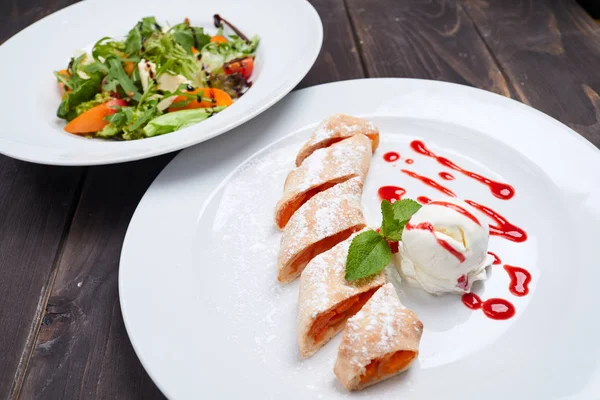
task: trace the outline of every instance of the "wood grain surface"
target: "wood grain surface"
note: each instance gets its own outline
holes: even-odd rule
[[[574,0],[506,0],[500,1],[467,0],[465,8],[479,29],[483,38],[498,60],[502,70],[514,89],[519,100],[548,114],[571,127],[596,145],[600,147],[600,27],[581,8]]]
[[[24,28],[44,17],[54,12],[77,2],[77,0],[0,0],[0,43],[2,43]]]
[[[172,158],[172,154],[148,160],[102,167],[80,168],[60,168],[34,165],[0,157],[0,307],[0,398],[47,399],[151,399],[164,398],[145,372],[134,353],[125,331],[118,301],[117,278],[119,258],[125,232],[136,206],[153,179]],[[298,87],[361,77],[405,77],[435,79],[475,86],[523,101],[566,123],[596,144],[600,146],[600,27],[572,0],[310,0],[321,16],[324,27],[323,48],[314,66]],[[0,0],[0,43],[34,21],[73,2],[65,0]]]
[[[161,395],[147,376],[136,357],[126,335],[120,311],[117,284],[119,257],[124,236],[131,217],[139,201],[155,177],[174,155],[165,156],[130,163],[90,168],[64,249],[26,377],[21,393],[23,398],[53,399],[58,398],[95,398],[104,399],[157,398]]]
[[[469,85],[489,90],[510,97],[511,93],[506,81],[477,31],[460,5],[453,0],[439,1],[407,0],[403,1],[389,0],[380,0],[376,2],[368,0],[347,0],[349,11],[359,39],[359,44],[369,77],[403,77],[433,79]]]
[[[0,280],[0,383],[0,396],[5,397],[13,390],[14,384],[22,379],[32,346],[35,341],[40,319],[43,314],[44,305],[53,280],[61,248],[71,220],[83,171],[81,168],[49,167],[27,163],[0,156],[0,269],[2,276]]]
[[[363,70],[346,9],[343,0],[311,0],[310,3],[315,7],[321,18],[323,26],[324,36],[322,49],[313,67],[297,88],[302,88],[335,81],[363,78],[365,74]]]

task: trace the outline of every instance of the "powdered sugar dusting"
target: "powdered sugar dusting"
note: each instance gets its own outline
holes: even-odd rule
[[[327,148],[317,150],[304,161],[301,166],[291,171],[286,180],[283,194],[276,211],[276,216],[286,207],[288,207],[311,190],[325,184],[333,184],[354,177],[360,177],[363,181],[368,171],[371,159],[370,143],[368,138],[362,135],[358,135],[337,143]]]
[[[205,216],[215,215],[213,221],[199,220],[199,226],[212,226],[210,238],[203,237],[198,239],[205,251],[209,248],[212,254],[209,258],[223,260],[217,265],[202,264],[207,257],[200,254],[196,257],[199,261],[198,270],[200,275],[205,268],[217,268],[222,271],[218,276],[220,280],[213,283],[224,289],[223,298],[235,297],[235,310],[218,310],[219,305],[226,301],[215,298],[202,298],[209,308],[217,309],[218,313],[227,318],[229,329],[219,330],[219,335],[226,335],[229,343],[237,343],[247,349],[246,357],[251,357],[258,364],[273,360],[279,360],[297,351],[294,332],[296,314],[293,310],[297,296],[294,287],[285,290],[276,280],[276,263],[279,245],[280,233],[273,223],[272,213],[287,173],[294,166],[293,159],[299,142],[293,142],[274,151],[270,151],[249,161],[231,178],[224,188],[221,198],[210,202],[214,209],[206,209]],[[307,224],[300,217],[297,221],[299,236],[307,234]],[[256,176],[261,176],[261,184],[257,184]],[[287,331],[281,329],[282,325],[289,326]]]
[[[318,315],[331,309],[341,302],[353,296],[384,284],[385,278],[382,273],[368,279],[351,282],[346,281],[345,276],[346,260],[349,247],[352,240],[358,232],[346,240],[338,244],[328,251],[317,256],[308,264],[301,276],[300,280],[299,303],[299,327],[307,332],[310,328],[312,322]]]
[[[292,217],[284,229],[281,240],[280,253],[278,262],[280,275],[286,276],[294,261],[306,248],[319,241],[335,234],[357,226],[364,225],[364,218],[360,206],[362,191],[362,182],[360,178],[353,178],[322,192],[318,193],[302,206]]]
[[[336,114],[321,122],[315,129],[311,137],[302,148],[298,154],[297,163],[298,165],[308,156],[317,149],[323,147],[322,143],[327,142],[333,139],[343,139],[357,134],[370,135],[379,133],[376,127],[370,122],[364,119],[342,114]]]
[[[340,362],[347,362],[357,375],[374,359],[379,359],[387,355],[400,350],[418,351],[418,347],[422,331],[422,325],[414,313],[402,305],[392,283],[387,283],[379,289],[356,315],[348,320],[346,329],[340,347],[340,355],[343,351],[348,356]]]

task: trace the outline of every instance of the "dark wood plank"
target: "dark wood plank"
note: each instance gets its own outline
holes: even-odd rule
[[[118,265],[122,243],[128,224],[137,204],[157,173],[165,166],[172,156],[166,156],[157,159],[112,166],[91,168],[65,246],[44,319],[21,393],[21,398],[79,398],[142,399],[162,398],[161,394],[147,376],[134,353],[126,334],[119,308],[117,286]],[[339,0],[314,0],[313,3],[323,16],[326,38],[319,60],[300,86],[363,76],[343,2]]]
[[[505,79],[475,28],[461,7],[453,0],[400,0],[347,0],[347,4],[360,41],[359,46],[363,54],[368,76],[375,77],[403,77],[433,79],[469,85],[485,89],[507,96],[512,95]]]
[[[570,126],[596,145],[600,147],[600,28],[581,8],[574,0],[506,0],[501,2],[474,0],[465,1],[465,8],[477,26],[518,95],[518,99],[548,114]]]
[[[40,19],[54,12],[78,1],[79,0],[3,0],[0,4],[0,10],[3,10],[0,14],[0,44],[24,28],[30,25]]]
[[[162,398],[161,394],[148,377],[135,355],[125,331],[119,305],[117,284],[119,257],[125,233],[131,217],[139,201],[155,177],[172,158],[174,154],[138,162],[90,168],[65,246],[26,378],[21,394],[22,398],[54,399],[58,398],[143,399]]]
[[[322,19],[324,36],[322,49],[313,67],[297,87],[302,88],[319,84],[342,80],[363,78],[365,74],[362,68],[347,11],[343,0],[310,0]]]
[[[30,353],[34,343],[51,281],[54,275],[57,256],[70,222],[78,194],[77,189],[83,173],[82,168],[70,168],[50,167],[27,163],[0,156],[0,243],[0,322],[0,398],[7,398],[13,389],[14,382],[22,379]]]

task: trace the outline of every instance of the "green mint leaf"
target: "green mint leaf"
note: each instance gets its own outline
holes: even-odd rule
[[[345,280],[352,281],[370,276],[379,272],[385,268],[390,263],[392,254],[387,241],[383,236],[372,230],[368,230],[354,237],[350,245],[346,263],[346,267]]]
[[[383,200],[381,204],[382,222],[380,231],[382,236],[389,240],[394,241],[400,241],[402,232],[404,225],[401,221],[396,218],[395,217],[393,208],[393,204],[386,200]]]
[[[419,203],[411,199],[403,199],[397,201],[392,204],[392,208],[394,212],[394,217],[400,222],[404,221],[405,223],[422,207]]]

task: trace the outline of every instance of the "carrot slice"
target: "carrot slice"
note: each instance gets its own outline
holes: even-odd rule
[[[227,43],[227,39],[224,36],[218,35],[211,37],[210,42],[215,43]]]
[[[230,106],[233,102],[230,96],[222,90],[214,88],[199,88],[187,93],[194,94],[199,94],[205,98],[212,99],[212,101],[199,101],[196,99],[190,103],[183,107],[170,107],[168,112],[172,112],[186,109],[207,108],[219,106]],[[188,99],[184,96],[178,96],[173,103],[182,102]]]
[[[68,123],[65,127],[65,131],[75,134],[81,134],[97,132],[103,129],[108,123],[104,118],[117,112],[116,107],[123,106],[127,104],[124,100],[118,99],[114,99],[94,107],[78,116]]]

